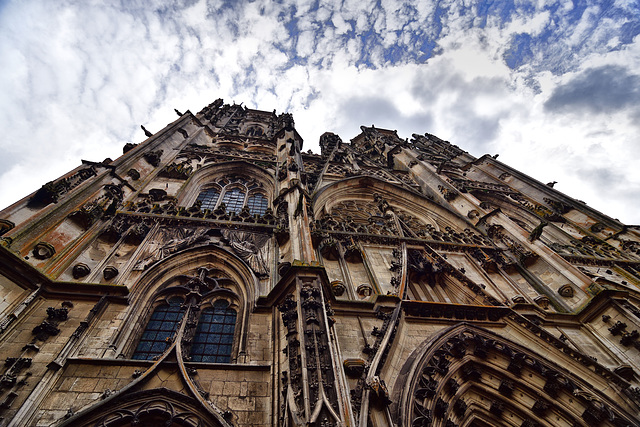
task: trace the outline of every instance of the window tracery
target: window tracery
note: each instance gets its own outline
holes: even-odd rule
[[[196,199],[196,203],[200,202],[200,209],[203,211],[208,210],[212,211],[224,204],[226,213],[240,213],[243,208],[247,207],[251,215],[264,215],[268,207],[268,199],[261,184],[254,179],[237,176],[228,176],[219,178],[200,191]]]
[[[131,359],[139,360],[155,360],[164,354],[174,341],[179,342],[183,349],[183,354],[189,355],[188,360],[209,363],[231,363],[238,316],[235,298],[238,294],[224,285],[231,285],[233,281],[217,270],[201,267],[195,276],[181,275],[175,276],[178,286],[167,288],[163,291],[164,296],[168,293],[172,296],[163,300],[152,312]],[[175,336],[179,330],[181,335]]]

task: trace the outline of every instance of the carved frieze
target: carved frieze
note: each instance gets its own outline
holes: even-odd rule
[[[457,189],[463,193],[470,192],[476,190],[509,194],[512,193],[518,193],[507,185],[502,184],[482,182],[478,181],[454,178],[450,178],[446,180],[453,185]]]

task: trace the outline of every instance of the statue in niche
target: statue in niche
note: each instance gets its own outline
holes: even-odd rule
[[[230,246],[234,253],[247,263],[254,272],[261,278],[267,277],[269,270],[267,261],[268,259],[268,246],[269,236],[264,234],[246,232],[242,231],[228,230],[222,230],[222,238],[223,242]]]

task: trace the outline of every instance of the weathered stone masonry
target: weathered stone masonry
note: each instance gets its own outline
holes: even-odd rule
[[[0,352],[6,360],[0,376],[0,426],[126,426],[135,425],[246,426],[634,426],[640,417],[640,229],[613,219],[485,155],[477,158],[430,133],[403,139],[394,131],[365,126],[348,144],[331,132],[320,136],[321,154],[305,152],[292,116],[245,108],[217,100],[196,114],[187,111],[155,134],[145,128],[146,141],[125,144],[122,157],[84,164],[0,212]]]

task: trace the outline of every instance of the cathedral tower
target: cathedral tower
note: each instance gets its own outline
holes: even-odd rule
[[[121,158],[88,162],[0,212],[0,353],[6,358],[0,381],[0,426],[123,426],[146,425],[207,426],[399,426],[636,426],[640,417],[640,228],[620,223],[486,155],[478,158],[429,133],[404,139],[394,131],[365,126],[349,143],[329,132],[320,137],[321,154],[306,152],[291,115],[255,110],[217,100],[196,114],[186,113],[139,144],[125,144]]]

